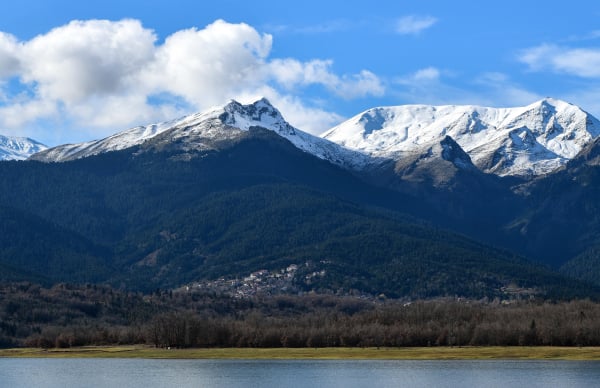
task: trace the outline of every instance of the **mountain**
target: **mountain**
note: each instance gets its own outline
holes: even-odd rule
[[[568,261],[560,267],[560,272],[570,277],[586,281],[600,286],[600,245],[594,245]]]
[[[344,168],[360,178],[349,184],[338,170],[327,172],[327,191],[341,195],[346,199],[401,211],[431,220],[443,226],[452,228],[463,220],[480,214],[490,203],[501,202],[497,214],[502,216],[505,202],[504,189],[491,177],[486,176],[473,165],[469,157],[453,139],[448,136],[440,140],[424,144],[400,160],[373,157],[358,151],[351,150],[328,140],[311,135],[291,126],[265,98],[248,105],[232,101],[222,107],[218,107],[177,120],[130,129],[100,140],[79,144],[58,146],[33,155],[31,161],[60,162],[77,160],[122,150],[135,150],[136,154],[157,153],[185,161],[214,152],[228,152],[235,143],[266,136],[252,129],[263,128],[276,136],[263,141],[272,142],[278,139],[287,141],[303,152]],[[491,216],[457,227],[457,231],[468,233],[483,230],[480,223],[499,225],[503,221]],[[314,173],[314,180],[323,179],[323,170]],[[257,150],[253,158],[263,157],[262,151]],[[372,184],[381,188],[365,190]],[[501,194],[494,196],[488,194],[494,190]],[[284,173],[278,170],[277,176],[281,177]],[[245,168],[241,165],[237,167],[240,171]],[[324,185],[319,184],[319,189],[323,189]],[[312,166],[305,169],[311,172]],[[290,165],[293,170],[298,166]]]
[[[212,149],[220,142],[235,140],[252,127],[260,127],[270,130],[289,141],[300,149],[335,164],[349,168],[356,168],[366,164],[369,158],[361,153],[346,149],[331,142],[309,134],[291,126],[282,116],[283,115],[264,98],[245,106],[233,100],[224,106],[210,109],[204,112],[191,115],[172,121],[132,128],[103,139],[84,143],[63,145],[34,154],[30,159],[47,162],[62,162],[129,148],[139,145],[145,144],[147,148],[159,149],[164,147],[177,148],[181,151],[188,152],[200,151]]]
[[[0,191],[0,205],[12,211],[15,216],[0,218],[6,230],[21,231],[2,240],[6,256],[0,256],[0,267],[14,268],[14,273],[23,274],[26,268],[53,281],[106,282],[125,289],[142,290],[177,287],[194,281],[243,278],[256,271],[265,269],[275,272],[294,264],[299,268],[294,286],[304,291],[347,294],[385,294],[391,297],[433,297],[438,296],[509,297],[504,288],[514,283],[533,294],[548,298],[569,298],[576,295],[595,297],[596,290],[510,253],[435,227],[405,214],[419,210],[419,201],[402,193],[371,186],[349,171],[303,151],[273,130],[253,126],[234,137],[209,143],[210,147],[187,149],[179,139],[172,143],[159,136],[129,148],[59,163],[9,162],[0,164],[0,185],[10,185],[11,190]],[[453,162],[464,157],[449,140],[440,147],[441,153]],[[33,238],[41,243],[26,245],[27,226],[39,225]],[[20,221],[19,228],[13,228],[8,220]],[[18,253],[28,247],[33,251],[27,255]]]
[[[322,137],[348,148],[374,157],[400,160],[412,154],[429,143],[442,141],[448,135],[470,156],[474,165],[484,172],[502,176],[532,177],[552,172],[577,155],[584,146],[600,135],[600,121],[574,105],[558,100],[547,98],[524,107],[510,108],[492,108],[473,106],[440,106],[412,105],[372,108],[325,132]]]
[[[465,171],[473,173],[479,172],[473,164],[469,155],[449,136],[445,136],[441,141],[434,141],[428,144],[425,144],[411,152],[406,154],[395,163],[395,171],[404,181],[415,182],[419,182],[428,181],[428,184],[435,187],[447,185],[461,171]]]
[[[360,175],[363,179],[377,186],[387,188],[404,194],[417,203],[418,207],[412,209],[412,213],[437,225],[495,244],[503,244],[504,235],[497,232],[524,208],[524,199],[513,191],[513,186],[521,181],[482,172],[473,163],[470,157],[453,138],[447,135],[442,139],[422,144],[396,161],[378,162],[363,169]],[[422,211],[429,208],[429,212]],[[515,249],[509,244],[510,249]]]
[[[442,231],[392,215],[381,214],[304,187],[285,184],[269,184],[252,186],[204,197],[202,201],[177,213],[164,222],[125,242],[127,255],[121,255],[119,267],[130,269],[117,274],[115,280],[128,284],[160,284],[171,288],[184,280],[241,279],[256,271],[265,269],[276,273],[292,265],[301,268],[293,284],[303,290],[342,294],[355,293],[375,295],[383,293],[390,297],[430,297],[450,295],[467,295],[472,297],[493,296],[507,297],[501,289],[513,282],[541,297],[560,298],[562,284],[566,284],[566,293],[579,293],[576,286],[550,270],[504,251],[491,248],[455,234]]]
[[[46,149],[46,146],[36,141],[29,138],[17,137],[9,137],[0,135],[0,160],[24,160],[33,154]]]
[[[19,235],[8,234],[0,264],[15,279],[27,273],[53,281],[106,282],[122,288],[142,290],[180,286],[195,281],[243,278],[258,270],[280,271],[294,264],[301,269],[293,280],[295,290],[332,293],[422,297],[458,295],[474,297],[495,296],[505,297],[507,285],[517,285],[530,294],[553,298],[599,295],[594,286],[567,278],[556,271],[479,240],[522,253],[557,268],[588,246],[560,239],[582,231],[564,222],[544,200],[545,187],[565,209],[579,206],[553,188],[569,183],[551,184],[580,162],[588,168],[597,152],[591,148],[585,161],[578,162],[593,142],[595,120],[574,106],[548,99],[518,110],[470,107],[473,120],[464,130],[452,119],[463,107],[414,107],[379,108],[364,114],[355,128],[364,148],[335,143],[327,139],[348,132],[334,129],[321,139],[292,127],[266,99],[245,106],[236,102],[170,122],[134,128],[97,141],[56,147],[37,153],[24,162],[0,162],[0,185],[12,188],[0,192],[0,209],[9,209],[0,224],[13,231],[9,220],[21,220]],[[419,136],[406,129],[415,142],[393,144],[395,115],[406,112],[423,117],[432,112],[456,126],[435,133],[433,121]],[[519,168],[537,173],[553,163],[564,166],[550,173],[527,179],[482,167],[490,157],[494,167]],[[539,158],[538,147],[568,150],[584,148],[572,161]],[[28,223],[40,226],[33,229],[45,248],[28,247],[25,240]],[[504,127],[489,124],[502,111]],[[517,133],[533,133],[535,142],[519,137]],[[379,124],[364,124],[377,113],[380,117]],[[572,219],[585,225],[579,208]],[[562,248],[549,253],[543,245]],[[494,152],[484,157],[485,146]]]
[[[600,196],[600,139],[596,139],[585,147],[576,157],[554,173],[538,178],[519,186],[518,189],[526,202],[525,210],[515,215],[513,221],[507,224],[506,229],[514,239],[513,244],[522,246],[522,253],[542,259],[546,262],[555,265],[562,265],[571,258],[578,259],[574,262],[587,263],[580,271],[597,272],[600,267],[600,262],[596,259],[595,269],[588,265],[596,258],[595,253],[600,245],[600,206],[598,200]],[[568,266],[572,273],[577,273],[572,266]]]
[[[103,278],[109,270],[106,260],[108,250],[101,248],[82,237],[75,231],[60,226],[27,211],[8,206],[0,205],[0,281],[26,280],[39,282],[48,284],[52,281],[69,281],[73,282],[96,281]]]

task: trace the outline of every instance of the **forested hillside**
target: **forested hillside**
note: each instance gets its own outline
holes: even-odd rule
[[[63,163],[15,162],[0,163],[0,184],[12,188],[0,193],[5,228],[11,232],[1,236],[0,263],[21,272],[22,280],[31,280],[24,270],[49,281],[104,282],[132,290],[177,287],[196,280],[243,276],[261,269],[275,269],[311,262],[322,276],[307,283],[304,278],[295,280],[302,289],[324,292],[416,297],[457,296],[478,297],[503,295],[502,288],[510,284],[529,289],[532,294],[547,298],[595,297],[597,290],[591,286],[573,281],[506,251],[492,248],[420,221],[408,215],[428,211],[419,207],[415,198],[369,185],[342,169],[299,150],[273,133],[256,129],[238,140],[221,142],[212,150],[189,153],[178,150],[155,150],[151,144],[143,152],[136,148]]]

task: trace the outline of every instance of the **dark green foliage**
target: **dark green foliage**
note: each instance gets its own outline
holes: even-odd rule
[[[560,272],[571,277],[599,285],[600,285],[600,247],[596,246],[585,251],[581,254],[565,263],[560,269]]]
[[[298,150],[285,140],[268,131],[252,130],[240,140],[218,145],[217,150],[189,153],[173,150],[154,150],[151,145],[63,163],[0,162],[0,186],[9,188],[0,192],[0,208],[7,216],[0,219],[0,227],[10,232],[2,240],[0,266],[8,268],[6,279],[45,278],[49,281],[108,282],[120,287],[137,290],[174,287],[194,280],[241,276],[260,269],[275,269],[311,261],[326,274],[298,285],[307,291],[380,294],[395,296],[430,297],[452,295],[479,297],[502,295],[501,287],[514,283],[550,298],[596,297],[596,289],[565,278],[508,253],[432,227],[399,214],[426,214],[418,200],[402,194],[373,187],[341,169]]]
[[[523,190],[527,193],[527,210],[516,216],[509,229],[513,239],[511,243],[525,254],[558,268],[572,258],[582,254],[586,256],[585,250],[593,249],[600,244],[598,237],[600,228],[600,170],[596,156],[600,149],[600,142],[597,140],[559,171],[537,179],[524,186]],[[573,266],[580,261],[576,260],[569,265],[572,271],[583,272],[585,268],[577,269]]]
[[[0,206],[0,269],[0,280],[27,280],[34,281],[67,280],[72,281],[99,280],[105,277],[110,271],[110,264],[105,260],[108,256],[107,251],[91,243],[74,232],[53,224],[37,216],[12,208]]]
[[[224,276],[242,276],[261,268],[276,269],[307,261],[324,262],[321,266],[327,275],[312,283],[311,287],[335,292],[341,289],[348,292],[352,289],[373,294],[385,293],[389,296],[430,297],[444,295],[491,296],[499,294],[502,286],[512,282],[528,287],[543,286],[549,293],[554,282],[562,280],[559,276],[500,250],[495,250],[450,233],[415,224],[400,222],[346,202],[296,186],[280,184],[252,186],[246,189],[206,196],[200,205],[181,213],[169,215],[169,220],[145,234],[125,242],[124,247],[136,246],[140,250],[117,255],[130,258],[121,267],[143,265],[146,269],[145,276],[152,276],[159,271],[164,277],[160,287],[172,287],[188,281]],[[157,253],[152,264],[133,261]],[[157,281],[150,277],[142,281],[128,278],[126,282],[142,283]],[[131,276],[141,276],[143,272],[137,270]]]

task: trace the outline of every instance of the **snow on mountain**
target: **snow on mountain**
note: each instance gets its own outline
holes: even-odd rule
[[[100,140],[59,146],[39,152],[29,159],[51,162],[72,160],[144,144],[174,144],[183,150],[206,150],[216,141],[236,138],[254,126],[266,128],[285,138],[302,150],[346,168],[359,169],[376,165],[387,160],[398,161],[420,155],[432,144],[441,144],[448,135],[469,157],[474,166],[485,172],[502,176],[511,175],[527,177],[548,173],[560,167],[573,158],[588,144],[600,135],[600,121],[574,105],[558,100],[547,98],[524,107],[508,108],[494,108],[474,106],[439,106],[413,105],[372,108],[316,137],[291,126],[265,98],[245,106],[233,100],[226,105],[171,121],[132,128]]]
[[[0,160],[22,160],[26,159],[31,155],[35,153],[46,149],[46,146],[36,141],[29,138],[17,137],[9,137],[0,135]]]
[[[474,106],[440,106],[412,105],[372,108],[325,132],[321,137],[353,150],[359,151],[371,156],[399,160],[428,144],[441,141],[447,136],[451,136],[470,157],[473,163],[483,171],[499,175],[534,176],[550,172],[563,165],[578,154],[584,146],[600,135],[600,121],[579,108],[564,101],[547,98],[524,107],[508,108],[493,108]]]
[[[182,149],[189,150],[193,149],[200,150],[210,148],[208,144],[215,141],[235,138],[244,132],[255,126],[268,129],[287,139],[299,149],[339,165],[350,168],[356,168],[366,164],[369,157],[358,152],[346,149],[330,141],[311,135],[291,126],[282,116],[283,115],[264,98],[248,105],[243,105],[233,100],[224,106],[210,109],[204,112],[190,115],[176,120],[133,128],[99,140],[84,143],[63,145],[49,149],[34,155],[29,159],[50,162],[59,162],[77,159],[112,151],[125,149],[151,141],[155,144],[164,143],[178,144]]]

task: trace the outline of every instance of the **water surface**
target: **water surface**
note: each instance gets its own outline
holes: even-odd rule
[[[313,388],[322,387],[469,387],[589,387],[600,386],[600,361],[588,361],[470,360],[466,361],[348,360],[163,360],[138,359],[0,359],[0,387],[104,387],[117,388],[138,387],[142,388],[165,387],[309,387]]]

